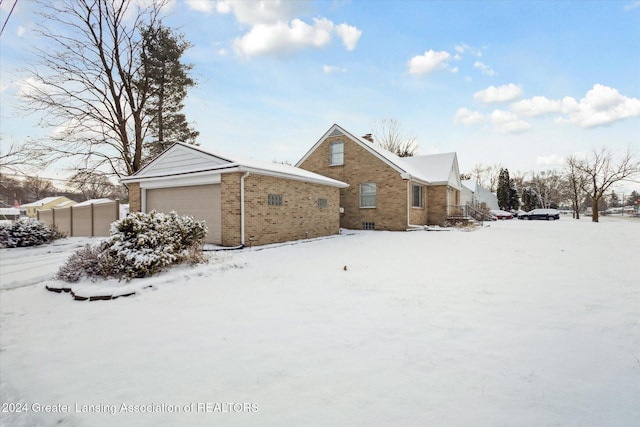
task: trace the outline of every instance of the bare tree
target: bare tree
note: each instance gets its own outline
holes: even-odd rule
[[[19,175],[23,174],[29,169],[37,165],[42,166],[46,166],[46,152],[40,148],[35,147],[31,148],[27,143],[20,144],[12,142],[7,145],[0,139],[0,173],[5,173],[10,172]]]
[[[578,167],[581,161],[574,154],[566,159],[565,170],[565,179],[568,187],[567,189],[573,212],[573,217],[576,219],[580,219],[580,211],[582,202],[586,194],[584,189],[587,184],[587,175]]]
[[[46,197],[50,196],[58,191],[50,180],[40,178],[35,176],[32,176],[25,179],[23,183],[23,188],[27,191],[32,194],[36,201]]]
[[[4,172],[9,171],[13,173],[17,173],[20,166],[24,165],[24,154],[23,147],[15,143],[11,143],[5,150],[3,147],[4,144],[0,145],[0,171]]]
[[[481,163],[474,165],[470,173],[471,179],[475,179],[481,186],[487,189],[492,192],[496,192],[499,179],[500,171],[504,169],[502,165],[498,164],[490,166],[485,166]]]
[[[55,132],[39,145],[46,144],[53,158],[72,158],[76,160],[76,168],[94,170],[98,168],[107,169],[117,176],[128,175],[136,172],[142,166],[143,144],[149,124],[144,110],[149,94],[139,90],[141,67],[140,53],[142,46],[141,25],[155,25],[165,0],[142,2],[130,0],[60,0],[55,2],[38,0],[37,13],[44,19],[37,29],[42,41],[36,49],[36,63],[26,71],[29,75],[22,93],[25,111],[43,113],[40,125],[44,127],[56,127]]]
[[[96,172],[87,170],[80,170],[69,179],[70,187],[81,193],[86,200],[104,198],[121,198],[121,196],[118,188],[109,178],[106,174]]]
[[[598,203],[603,197],[606,191],[614,184],[632,177],[640,172],[640,159],[629,150],[619,159],[615,162],[614,155],[609,149],[603,148],[598,150],[594,149],[586,159],[577,161],[575,166],[578,172],[587,178],[582,188],[590,197],[592,201],[592,222],[599,222]]]
[[[525,184],[538,195],[540,207],[549,208],[553,206],[558,206],[565,198],[565,183],[561,174],[554,170],[547,170],[549,171],[532,172],[532,178]]]
[[[399,121],[395,119],[382,119],[382,120],[374,124],[373,134],[373,138],[376,144],[385,149],[401,157],[411,157],[417,154],[418,147],[414,137],[407,137]]]

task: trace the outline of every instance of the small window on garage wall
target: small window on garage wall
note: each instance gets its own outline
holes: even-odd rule
[[[282,204],[282,195],[270,194],[268,194],[268,205],[273,206],[281,206]]]
[[[414,184],[412,187],[412,207],[420,208],[424,207],[424,203],[423,186]]]
[[[321,208],[326,208],[328,205],[327,199],[325,198],[319,198],[318,201],[318,207]]]

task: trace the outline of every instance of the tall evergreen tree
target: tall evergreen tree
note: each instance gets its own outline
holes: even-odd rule
[[[510,181],[508,169],[504,168],[500,170],[498,179],[497,192],[498,206],[499,204],[500,209],[506,210],[510,209]]]
[[[511,210],[515,210],[519,209],[520,205],[518,194],[515,183],[513,179],[510,179],[509,184],[509,204],[508,209]]]
[[[147,159],[153,158],[175,142],[183,142],[194,144],[199,133],[188,124],[186,117],[182,112],[188,88],[195,86],[195,81],[188,75],[193,66],[181,62],[182,54],[192,45],[184,40],[183,35],[174,33],[172,29],[165,27],[160,23],[155,26],[147,26],[141,29],[143,40],[143,46],[141,58],[143,76],[139,84],[145,87],[150,95],[145,112],[150,120],[149,130],[151,134],[151,140],[147,140],[145,147],[147,151]]]
[[[540,207],[540,200],[539,196],[535,191],[535,190],[530,187],[525,187],[522,192],[522,206],[523,210],[527,211],[527,212],[539,207]]]
[[[626,199],[625,204],[629,206],[636,206],[640,204],[640,194],[636,191],[635,190],[631,192],[631,193]]]

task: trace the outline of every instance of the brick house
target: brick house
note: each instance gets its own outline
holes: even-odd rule
[[[456,153],[450,153],[402,158],[376,145],[369,139],[355,136],[335,123],[302,158],[295,166],[350,184],[340,190],[341,227],[356,229],[405,230],[417,226],[442,224],[447,218],[452,207],[460,204],[461,183]]]
[[[237,159],[221,156],[191,145],[176,143],[169,148],[133,175],[122,179],[129,189],[130,210],[146,212],[153,210],[166,213],[173,211],[205,221],[209,231],[205,242],[225,246],[260,245],[335,234],[339,232],[339,189],[347,187],[345,183],[288,165]]]

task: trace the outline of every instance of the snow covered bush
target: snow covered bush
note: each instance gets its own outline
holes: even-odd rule
[[[0,248],[11,248],[32,246],[36,246],[51,242],[56,239],[65,237],[66,236],[55,228],[33,218],[22,218],[7,224],[0,224]]]
[[[100,265],[99,256],[103,249],[101,244],[95,245],[88,244],[83,247],[75,251],[59,269],[55,277],[56,279],[74,283],[86,276],[92,279],[103,276],[103,266]]]
[[[204,260],[201,251],[207,231],[204,221],[196,221],[193,217],[180,216],[175,213],[165,214],[153,211],[149,213],[133,213],[121,220],[111,224],[111,236],[95,248],[83,248],[73,254],[58,273],[58,279],[75,282],[85,275],[89,277],[101,276],[127,279],[140,278],[152,275],[171,265],[186,262],[196,263]],[[82,273],[75,273],[74,268],[82,269]]]

